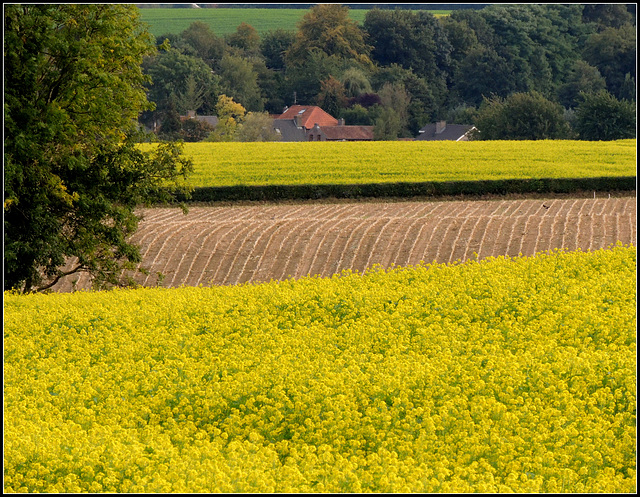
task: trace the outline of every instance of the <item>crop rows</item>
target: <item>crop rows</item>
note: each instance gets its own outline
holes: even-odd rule
[[[163,273],[162,286],[231,285],[316,275],[327,277],[346,269],[362,272],[374,265],[385,267],[415,265],[421,262],[449,263],[490,257],[528,255],[556,249],[591,251],[607,247],[619,241],[625,244],[636,243],[636,206],[635,197],[616,198],[547,199],[460,201],[275,205],[216,207],[192,207],[186,217],[179,209],[155,208],[142,211],[144,218],[133,239],[141,246],[144,267],[150,270],[150,275],[136,274],[135,280],[146,287],[159,284],[157,273]],[[75,288],[88,288],[91,284],[86,276],[80,276]],[[53,289],[61,291],[71,290],[71,281],[62,281]]]

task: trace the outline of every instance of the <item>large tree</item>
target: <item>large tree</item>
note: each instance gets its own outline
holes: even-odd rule
[[[337,4],[320,4],[314,6],[305,14],[300,22],[297,34],[294,42],[286,54],[287,65],[297,65],[304,64],[313,50],[321,50],[329,56],[333,55],[367,66],[372,65],[369,56],[370,46],[366,44],[364,34],[360,29],[355,21],[349,18],[349,7]]]
[[[96,286],[120,283],[123,269],[135,267],[141,260],[139,249],[129,241],[140,220],[134,209],[139,205],[156,201],[169,201],[174,198],[165,187],[173,185],[191,169],[191,163],[180,156],[180,147],[174,144],[161,144],[152,152],[142,152],[136,145],[138,113],[150,107],[144,90],[145,77],[141,68],[142,57],[155,51],[152,36],[140,27],[136,6],[122,4],[62,5],[5,5],[4,43],[5,127],[4,155],[5,289],[15,289],[27,292],[46,289],[63,277],[83,270],[92,274]]]

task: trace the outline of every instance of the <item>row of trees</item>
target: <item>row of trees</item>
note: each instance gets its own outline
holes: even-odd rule
[[[315,5],[302,19],[296,31],[274,30],[259,36],[255,29],[243,22],[233,34],[222,37],[213,34],[205,23],[196,22],[179,34],[160,36],[157,43],[167,40],[172,47],[144,60],[144,69],[154,82],[147,88],[157,110],[143,114],[142,120],[148,127],[164,123],[191,109],[201,114],[214,114],[220,93],[231,97],[249,112],[281,113],[284,106],[295,103],[316,104],[336,117],[343,117],[350,124],[375,125],[380,138],[410,137],[427,123],[443,119],[455,123],[476,124],[480,109],[516,94],[530,94],[562,107],[574,136],[585,136],[575,129],[575,111],[585,98],[603,92],[617,102],[635,102],[635,11],[632,4],[568,5],[493,5],[480,9],[460,9],[440,19],[425,11],[373,9],[368,12],[361,27],[350,19],[346,5]]]

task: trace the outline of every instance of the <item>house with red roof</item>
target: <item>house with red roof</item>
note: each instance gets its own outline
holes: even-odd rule
[[[317,106],[294,105],[285,109],[283,113],[274,119],[274,128],[282,137],[282,141],[348,141],[373,140],[373,126],[346,126],[343,119],[338,120]]]

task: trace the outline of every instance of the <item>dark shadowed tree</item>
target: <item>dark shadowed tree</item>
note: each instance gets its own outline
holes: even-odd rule
[[[367,12],[363,25],[363,30],[367,33],[369,42],[373,47],[370,58],[382,66],[397,64],[406,69],[410,69],[417,75],[426,79],[428,84],[435,87],[440,84],[438,80],[446,81],[446,74],[449,69],[451,46],[441,25],[431,13],[424,11],[373,9]]]
[[[295,32],[278,28],[264,33],[261,39],[260,46],[261,53],[265,59],[266,66],[271,69],[279,71],[284,71],[286,67],[285,60],[285,53],[291,46],[295,39]]]
[[[609,27],[598,33],[591,35],[586,41],[583,52],[585,61],[598,69],[607,82],[607,90],[618,99],[622,97],[622,90],[627,73],[634,81],[636,77],[636,28],[630,24],[626,24],[618,28]]]
[[[332,76],[329,76],[329,78],[321,82],[321,89],[316,99],[316,104],[322,108],[326,112],[333,116],[337,116],[340,112],[347,104],[347,100],[344,87],[341,82]]]
[[[582,60],[577,60],[574,64],[564,83],[558,88],[558,98],[561,104],[567,108],[574,108],[578,102],[578,98],[581,92],[590,93],[597,93],[599,90],[606,89],[606,82],[597,68],[590,65],[586,62]]]
[[[635,103],[625,100],[619,100],[605,90],[590,94],[582,93],[580,97],[581,101],[576,108],[575,127],[580,139],[587,140],[600,140],[604,141],[636,137],[636,108]]]
[[[141,68],[142,57],[156,50],[151,36],[139,24],[136,6],[121,4],[38,4],[5,6],[4,117],[5,121],[4,168],[5,288],[28,292],[46,289],[63,277],[83,271],[90,273],[96,286],[121,284],[122,269],[133,269],[141,260],[139,248],[128,240],[136,230],[139,219],[134,210],[137,206],[157,201],[170,201],[173,197],[166,189],[191,169],[190,162],[182,158],[177,144],[161,144],[152,152],[142,152],[137,146],[139,112],[152,106],[146,99],[144,84],[146,80]]]
[[[496,97],[489,99],[485,99],[478,112],[475,124],[478,130],[475,138],[485,140],[532,140],[555,139],[567,139],[571,137],[571,131],[568,123],[565,118],[562,106],[546,99],[539,93],[534,91],[525,93],[515,93],[504,99]]]

